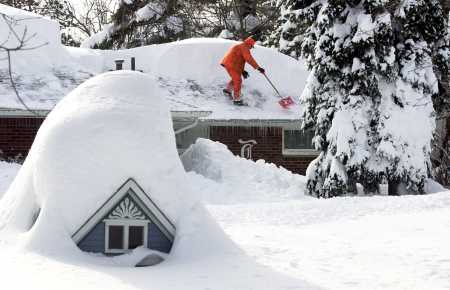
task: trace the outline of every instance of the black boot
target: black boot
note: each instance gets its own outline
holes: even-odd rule
[[[228,98],[232,98],[232,92],[226,89],[223,89],[223,91],[224,95],[230,97]]]
[[[239,101],[233,101],[233,104],[237,106],[246,106],[246,104],[241,100],[237,100]]]

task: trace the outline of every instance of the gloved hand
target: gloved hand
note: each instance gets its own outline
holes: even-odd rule
[[[243,79],[247,79],[249,77],[249,73],[248,72],[244,70],[242,74],[242,76],[245,78]]]
[[[264,74],[265,73],[265,69],[260,67],[261,68],[256,69],[261,73]]]

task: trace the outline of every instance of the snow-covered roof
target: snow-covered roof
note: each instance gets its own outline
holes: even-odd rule
[[[0,43],[9,48],[16,48],[20,43],[19,39],[25,34],[27,40],[24,44],[25,50],[11,52],[11,65],[15,83],[20,94],[29,106],[34,109],[50,109],[65,95],[82,82],[93,75],[78,64],[61,44],[60,29],[58,22],[49,19],[38,15],[4,5],[0,5],[0,13],[7,15],[7,19],[0,17]],[[0,107],[11,108],[19,108],[23,109],[12,90],[8,74],[8,64],[5,51],[0,50]],[[11,33],[9,24],[15,32]]]
[[[272,88],[260,73],[247,66],[251,78],[244,80],[243,91],[243,98],[249,103],[249,107],[235,107],[230,100],[223,95],[222,91],[230,77],[219,64],[227,49],[236,42],[220,39],[192,39],[183,41],[124,50],[106,51],[64,47],[60,46],[55,48],[47,47],[41,48],[39,52],[20,52],[21,55],[13,56],[13,68],[21,96],[32,109],[51,110],[62,97],[91,76],[114,69],[114,59],[125,59],[124,69],[130,69],[130,57],[135,57],[138,69],[156,78],[169,105],[171,111],[184,112],[211,112],[208,117],[203,118],[218,120],[241,119],[267,119],[290,120],[299,118],[299,108],[297,104],[289,110],[284,110],[277,104],[278,98]],[[296,99],[301,95],[307,79],[308,73],[303,63],[270,49],[257,46],[253,51],[254,57],[265,70],[284,97],[288,95]],[[12,92],[7,77],[0,84],[0,108],[23,108]],[[44,60],[39,63],[35,62],[31,65],[26,65],[28,56]],[[6,75],[6,62],[0,62],[0,74]]]

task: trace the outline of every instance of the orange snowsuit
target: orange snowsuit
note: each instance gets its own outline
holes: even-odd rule
[[[254,46],[255,42],[250,36],[243,43],[235,45],[229,49],[222,61],[221,64],[227,71],[231,78],[231,81],[227,85],[227,90],[231,90],[233,86],[234,92],[234,100],[240,100],[240,94],[242,82],[242,75],[246,62],[250,64],[254,69],[258,69],[260,67],[251,55],[250,50]]]

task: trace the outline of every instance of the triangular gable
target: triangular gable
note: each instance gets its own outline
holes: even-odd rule
[[[142,218],[144,214],[149,217],[151,221],[155,224],[168,239],[173,242],[175,234],[175,227],[173,224],[137,183],[134,179],[130,178],[77,230],[72,236],[72,239],[78,244],[96,225],[109,216],[120,218],[133,218],[138,219]]]

